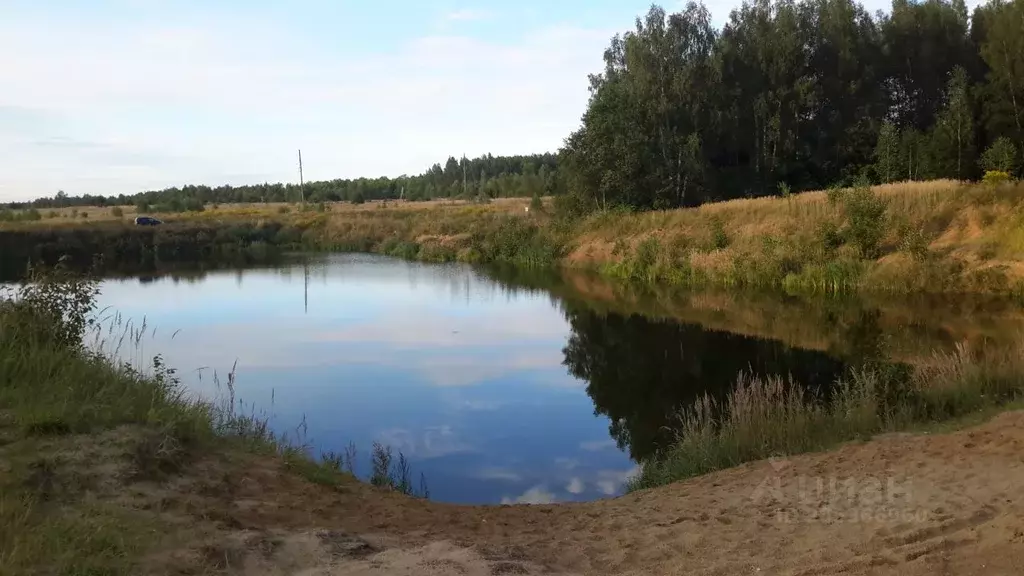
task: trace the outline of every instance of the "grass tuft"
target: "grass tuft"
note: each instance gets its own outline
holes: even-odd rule
[[[677,440],[668,450],[642,465],[640,474],[630,481],[630,490],[652,487],[757,460],[826,449],[847,441],[866,439],[878,433],[927,427],[1019,402],[1024,396],[1024,347],[975,355],[963,344],[950,353],[935,353],[930,362],[910,371],[895,365],[878,365],[859,368],[837,382],[831,398],[816,398],[798,383],[777,377],[757,378],[741,374],[734,389],[722,404],[705,395],[681,412]]]

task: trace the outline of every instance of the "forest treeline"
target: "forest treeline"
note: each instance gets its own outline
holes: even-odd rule
[[[571,192],[597,206],[624,204],[640,207],[670,207],[731,198],[780,194],[865,180],[877,182],[942,178],[976,179],[986,170],[1012,173],[1019,170],[1024,139],[1024,0],[990,0],[969,15],[963,0],[894,1],[890,13],[871,14],[852,0],[755,0],[733,11],[721,31],[712,27],[708,9],[694,2],[673,15],[654,5],[633,31],[614,37],[604,55],[605,71],[590,77],[591,98],[580,128],[568,138],[559,161]]]
[[[866,181],[877,183],[940,178],[977,179],[989,170],[1009,177],[1020,173],[1024,135],[1024,0],[989,0],[970,14],[963,0],[894,0],[890,12],[872,14],[853,0],[754,0],[733,11],[722,29],[714,28],[705,5],[690,2],[681,12],[670,14],[656,5],[636,23],[635,30],[614,37],[604,54],[605,70],[590,77],[590,99],[580,127],[567,138],[558,154],[447,160],[418,176],[306,182],[306,201],[510,197],[569,193],[561,207],[584,209],[624,204],[643,209],[691,206],[710,201],[779,194]],[[204,203],[299,201],[302,192],[296,183],[247,186],[191,186],[112,197],[58,195],[28,203],[38,208],[84,205],[136,204],[145,209],[200,209]]]
[[[128,195],[109,196],[95,195],[70,196],[60,191],[55,196],[22,203],[11,203],[10,208],[54,208],[88,206],[139,206],[142,210],[177,211],[201,209],[204,204],[223,203],[297,202],[304,197],[307,202],[344,201],[359,202],[402,198],[415,201],[437,198],[526,197],[559,193],[556,155],[552,153],[501,157],[489,155],[471,159],[449,157],[445,164],[436,163],[421,175],[412,176],[347,179],[307,182],[301,187],[296,183],[282,183],[236,186],[224,185],[220,186],[190,185]]]

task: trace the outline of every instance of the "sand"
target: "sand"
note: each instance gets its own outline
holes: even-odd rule
[[[976,427],[945,434],[891,435],[826,452],[758,462],[614,499],[578,504],[494,506],[459,506],[416,500],[353,482],[337,488],[314,485],[282,469],[279,461],[244,457],[200,462],[189,476],[138,493],[142,499],[160,498],[165,515],[190,518],[192,538],[150,558],[144,568],[148,573],[289,575],[690,574],[715,575],[758,574],[784,575],[873,574],[925,575],[1024,574],[1024,412],[1006,413]]]

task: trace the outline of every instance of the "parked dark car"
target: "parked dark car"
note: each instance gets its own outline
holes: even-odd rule
[[[135,224],[139,226],[152,226],[159,225],[163,223],[161,220],[151,217],[145,216],[135,217]]]

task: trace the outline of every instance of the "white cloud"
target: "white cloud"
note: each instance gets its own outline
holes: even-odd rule
[[[429,426],[418,432],[401,428],[390,429],[380,432],[379,437],[382,444],[391,447],[396,453],[400,451],[407,456],[425,459],[439,457],[457,453],[471,452],[475,449],[472,444],[463,440],[454,432],[450,426]]]
[[[598,471],[595,483],[601,493],[608,496],[613,496],[618,494],[624,487],[627,481],[634,476],[639,473],[639,466],[635,466],[628,470],[604,470]]]
[[[503,497],[501,501],[502,504],[548,504],[555,503],[557,500],[554,494],[546,489],[544,485],[538,485],[528,490],[521,495],[515,498]]]
[[[577,468],[580,464],[579,460],[570,458],[560,457],[556,458],[554,462],[557,467],[564,470],[571,470]]]
[[[188,182],[294,181],[295,148],[302,147],[309,179],[419,172],[450,154],[525,153],[556,149],[577,123],[587,100],[587,74],[599,70],[602,51],[613,31],[558,27],[530,31],[513,45],[454,35],[417,37],[387,53],[346,55],[342,50],[324,50],[297,31],[251,17],[242,21],[215,13],[183,23],[124,19],[87,23],[15,12],[0,20],[0,53],[19,55],[0,62],[0,193],[8,198],[52,194],[58,186],[72,193],[127,192]],[[26,110],[15,132],[2,111]],[[53,138],[78,142],[79,146],[35,146]]]
[[[566,491],[572,494],[579,494],[583,492],[585,488],[585,486],[581,479],[577,477],[573,477],[569,483],[566,487]]]
[[[523,479],[521,475],[513,471],[503,468],[492,467],[483,469],[476,474],[476,478],[483,480],[496,480],[510,482],[519,482]]]
[[[600,451],[617,447],[615,440],[609,438],[609,439],[582,442],[580,445],[580,449],[587,451]]]

